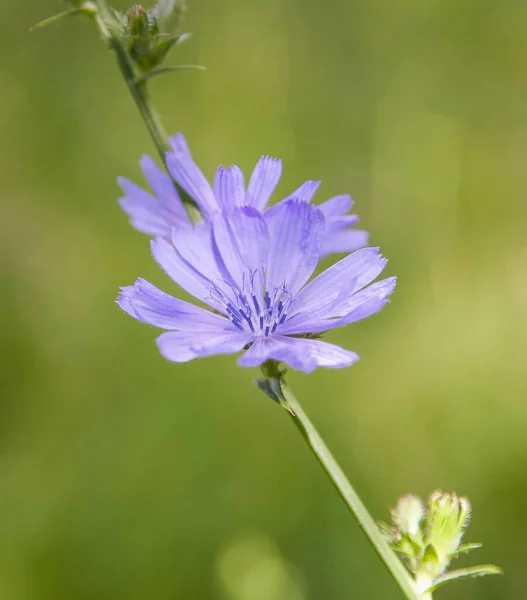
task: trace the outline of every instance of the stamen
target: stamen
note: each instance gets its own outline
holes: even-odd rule
[[[255,330],[249,315],[245,314],[242,310],[240,310],[240,314],[241,314],[248,324],[250,328],[252,333],[255,333]]]
[[[242,276],[242,284],[241,288],[223,281],[221,289],[216,282],[210,292],[210,299],[222,307],[225,314],[238,329],[257,335],[262,335],[266,337],[275,332],[279,326],[286,320],[288,311],[292,301],[292,295],[286,288],[284,284],[269,291],[266,287],[265,275],[263,269],[255,269],[254,271],[250,270]]]

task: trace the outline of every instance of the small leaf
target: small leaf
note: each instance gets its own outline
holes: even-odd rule
[[[483,544],[479,543],[469,543],[461,545],[458,549],[458,550],[451,554],[451,558],[456,557],[462,554],[467,553],[472,550],[481,548]]]
[[[155,76],[175,71],[185,70],[192,69],[202,70],[206,70],[206,67],[199,65],[180,65],[153,70],[149,71],[138,80],[138,83],[143,83]]]
[[[174,45],[177,45],[182,43],[188,39],[192,36],[192,33],[190,32],[186,32],[181,34],[175,38]]]
[[[67,10],[45,19],[34,25],[30,29],[31,32],[45,27],[53,24],[59,22],[64,19],[82,13],[86,13],[86,9],[78,7],[74,7]]]
[[[478,565],[478,566],[455,570],[444,574],[435,579],[434,584],[423,593],[431,593],[435,591],[440,587],[446,583],[460,579],[481,577],[489,575],[499,575],[503,573],[502,569],[494,565]]]

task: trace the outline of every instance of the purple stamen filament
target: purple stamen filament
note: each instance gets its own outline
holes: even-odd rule
[[[262,273],[256,270],[248,278],[244,277],[242,283],[242,289],[234,285],[228,285],[230,293],[225,293],[216,286],[211,291],[210,296],[231,321],[236,328],[266,337],[275,332],[278,326],[285,322],[287,313],[292,301],[292,295],[283,285],[270,291],[265,287],[265,279]],[[261,310],[259,300],[261,296],[265,309]],[[259,274],[261,281],[255,281],[255,276]],[[222,282],[222,288],[225,289],[225,282]]]

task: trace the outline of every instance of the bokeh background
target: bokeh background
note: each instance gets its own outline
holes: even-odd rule
[[[409,491],[425,496],[435,488],[467,495],[473,503],[473,521],[466,538],[486,545],[458,566],[494,561],[505,569],[505,577],[459,583],[437,591],[437,599],[525,599],[527,501],[527,4],[514,0],[402,1],[374,0],[189,0],[184,29],[193,32],[193,38],[174,52],[172,62],[205,64],[209,71],[171,74],[152,81],[152,96],[169,132],[183,131],[208,177],[220,163],[251,168],[262,153],[283,157],[285,168],[277,199],[308,179],[323,179],[318,200],[350,191],[364,226],[389,259],[388,273],[400,276],[393,302],[380,314],[327,338],[359,352],[363,359],[349,370],[290,375],[290,382],[376,518],[385,518],[399,496]],[[29,26],[65,7],[54,0],[2,0],[0,31],[0,145],[2,288],[2,389],[0,403],[0,597],[12,600],[172,599],[284,600],[400,598],[398,591],[285,414],[253,387],[258,371],[237,369],[233,357],[214,358],[178,366],[161,360],[154,343],[156,331],[125,316],[113,304],[119,287],[141,275],[174,294],[177,290],[150,258],[147,238],[131,229],[116,202],[118,174],[140,181],[139,157],[155,151],[110,55],[89,20],[80,17],[29,35]]]

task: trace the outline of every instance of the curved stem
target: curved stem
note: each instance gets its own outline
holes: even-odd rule
[[[359,524],[392,577],[408,600],[424,600],[430,596],[423,597],[416,591],[413,579],[402,563],[383,537],[380,530],[346,476],[296,398],[291,391],[279,370],[279,366],[275,363],[269,362],[261,368],[267,379],[258,381],[260,389],[288,410],[291,418],[320,464],[330,479],[345,503]]]

